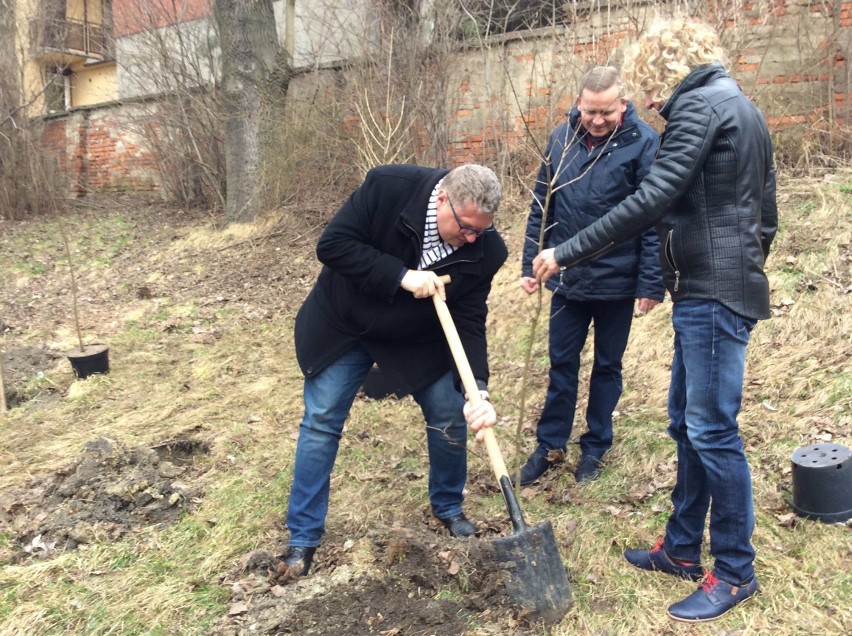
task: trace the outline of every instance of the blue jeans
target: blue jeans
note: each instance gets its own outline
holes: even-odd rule
[[[362,347],[355,347],[314,377],[305,379],[304,386],[305,413],[301,422],[295,457],[294,475],[290,495],[286,523],[290,530],[290,546],[317,547],[324,532],[329,501],[330,479],[344,425],[356,395],[373,363],[371,356]],[[454,387],[452,372],[448,372],[432,384],[412,394],[424,414],[427,426],[426,432],[430,466],[429,475],[429,495],[434,514],[443,519],[462,513],[463,489],[466,481],[467,441],[467,424],[463,415],[464,396]]]
[[[555,292],[552,297],[549,330],[549,350],[550,360],[549,383],[544,406],[536,430],[539,454],[558,449],[565,450],[572,431],[578,388],[578,379],[581,353],[585,344],[590,324],[594,322],[594,361],[590,377],[588,406],[586,412],[588,431],[580,437],[581,452],[599,459],[611,448],[613,436],[612,416],[622,392],[622,358],[627,345],[633,314],[634,299],[615,301],[572,301]]]
[[[677,444],[677,481],[672,494],[673,512],[666,526],[665,548],[670,556],[698,563],[707,511],[710,510],[710,550],[715,559],[715,573],[721,579],[735,585],[749,580],[753,575],[754,550],[750,542],[755,522],[750,470],[739,434],[737,418],[741,405],[746,349],[755,321],[738,315],[716,301],[684,300],[675,303],[673,308],[674,352],[668,401],[670,424],[668,431]]]

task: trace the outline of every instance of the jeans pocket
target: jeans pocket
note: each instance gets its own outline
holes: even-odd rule
[[[737,314],[737,321],[736,325],[737,329],[737,334],[741,336],[748,336],[751,332],[756,324],[757,320],[749,318]]]

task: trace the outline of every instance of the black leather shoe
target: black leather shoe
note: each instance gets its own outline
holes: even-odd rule
[[[604,467],[598,458],[592,456],[584,455],[581,459],[575,472],[575,478],[578,483],[590,481],[596,479],[601,473]]]
[[[555,464],[548,459],[548,453],[543,452],[539,449],[534,452],[520,470],[520,480],[521,486],[526,486],[531,484],[540,479],[542,475]],[[512,477],[512,482],[514,486],[514,477]]]
[[[292,575],[299,576],[306,576],[309,571],[316,548],[314,547],[293,546],[281,557],[288,570]]]
[[[450,535],[457,538],[461,538],[474,537],[476,534],[476,528],[462,513],[451,517],[440,520],[449,531]]]

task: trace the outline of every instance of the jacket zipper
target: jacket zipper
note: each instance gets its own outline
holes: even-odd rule
[[[563,285],[563,275],[565,270],[569,267],[574,267],[593,259],[606,252],[614,246],[616,242],[610,242],[590,255],[579,259],[567,265],[560,265],[560,275],[558,283],[559,285]]]
[[[417,259],[419,263],[419,261],[422,255],[422,245],[423,239],[416,230],[407,223],[405,219],[401,217],[400,219],[404,226],[408,228],[413,233],[416,240],[417,250]]]
[[[678,291],[679,287],[680,272],[676,264],[673,253],[672,247],[673,233],[673,229],[670,229],[667,234],[665,249],[666,257],[670,264],[675,275],[675,280],[673,288],[674,293]]]

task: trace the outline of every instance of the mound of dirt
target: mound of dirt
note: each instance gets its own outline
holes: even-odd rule
[[[21,347],[9,347],[4,351],[0,351],[0,370],[3,374],[3,384],[5,391],[7,404],[10,409],[26,400],[21,388],[27,381],[52,368],[62,356],[58,353],[30,346]],[[0,334],[3,330],[3,325],[0,323]]]
[[[173,441],[154,448],[143,447],[129,448],[104,438],[86,443],[81,456],[49,479],[31,483],[17,492],[4,493],[0,499],[0,531],[13,537],[17,552],[9,557],[14,561],[30,556],[46,557],[56,552],[75,549],[79,545],[120,538],[139,526],[169,523],[177,519],[184,510],[200,502],[201,490],[192,483],[203,469],[192,459],[207,452],[206,443],[190,440]]]
[[[396,527],[384,534],[371,537],[369,550],[374,562],[365,569],[356,565],[349,553],[335,545],[319,548],[311,575],[295,581],[281,581],[276,575],[277,559],[264,552],[253,553],[222,582],[231,589],[231,611],[211,632],[209,636],[241,636],[251,634],[298,634],[306,636],[350,636],[354,634],[374,634],[386,636],[421,635],[521,635],[542,627],[526,623],[506,593],[506,571],[496,562],[493,547],[488,541],[449,539],[417,529]]]

